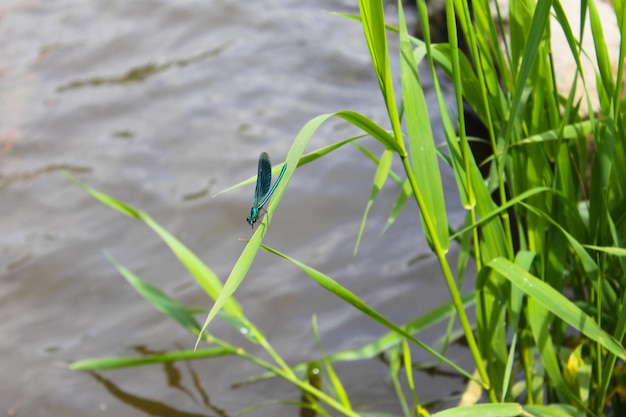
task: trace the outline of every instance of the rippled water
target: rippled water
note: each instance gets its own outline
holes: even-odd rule
[[[232,384],[259,373],[256,367],[235,357],[89,374],[66,370],[65,363],[89,357],[123,356],[193,347],[195,339],[159,314],[128,286],[102,254],[105,249],[131,270],[192,308],[209,308],[209,300],[159,239],[148,228],[97,203],[59,173],[65,168],[91,186],[146,211],[199,255],[224,280],[252,232],[246,222],[253,186],[211,198],[213,194],[255,173],[259,152],[268,150],[274,163],[281,162],[302,125],[319,114],[350,108],[384,123],[385,112],[360,25],[333,15],[328,11],[357,12],[356,1],[89,1],[36,2],[23,0],[0,4],[0,318],[0,415],[48,416],[155,415],[182,416],[230,416],[250,405],[272,398],[298,398],[298,393],[286,383],[274,381],[232,389]],[[428,252],[414,206],[405,211],[388,233],[378,239],[399,188],[389,181],[372,210],[358,257],[353,256],[354,243],[376,168],[351,146],[297,170],[274,217],[265,243],[333,276],[387,316],[401,324],[448,299],[435,261],[429,257],[414,265],[409,260]],[[261,252],[235,297],[290,363],[319,357],[310,330],[311,315],[317,314],[324,345],[328,352],[359,346],[383,334],[384,330],[322,290],[294,266]],[[370,361],[337,367],[357,406],[400,412],[383,363]],[[333,121],[323,126],[308,148],[314,149],[358,133],[343,122]],[[434,383],[421,374],[420,395],[435,397],[458,382]],[[253,415],[297,415],[298,409],[278,405],[259,409]],[[215,321],[211,331],[238,344],[240,339],[226,324]],[[449,214],[457,222],[462,214],[460,207]],[[363,142],[379,152],[380,148],[370,140]]]

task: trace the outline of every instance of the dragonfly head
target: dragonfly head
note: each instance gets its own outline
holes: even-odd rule
[[[250,215],[246,220],[252,227],[254,224],[257,220],[259,212],[258,208],[252,206]]]

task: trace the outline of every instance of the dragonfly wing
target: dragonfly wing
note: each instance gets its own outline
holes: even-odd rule
[[[286,162],[283,166],[281,171],[276,180],[274,184],[269,191],[265,196],[260,202],[258,205],[259,209],[263,207],[271,197],[282,178],[286,170],[287,166]]]
[[[266,152],[262,152],[259,158],[258,169],[258,173],[256,187],[253,202],[253,207],[258,207],[260,203],[268,193],[270,189],[271,183],[271,165],[268,154]]]

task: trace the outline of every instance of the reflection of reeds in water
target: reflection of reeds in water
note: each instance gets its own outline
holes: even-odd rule
[[[0,175],[0,190],[4,189],[17,182],[32,180],[42,175],[59,171],[65,171],[76,174],[90,172],[93,170],[89,167],[84,167],[65,164],[53,164],[48,166],[37,169],[33,171],[14,174],[5,177],[5,176]]]
[[[192,57],[168,62],[162,64],[150,63],[133,68],[121,75],[113,76],[94,77],[83,80],[72,81],[57,88],[57,91],[62,92],[74,89],[86,87],[94,87],[104,85],[116,85],[132,83],[140,83],[155,75],[165,71],[173,67],[182,67],[202,61],[210,57],[216,57],[224,50],[227,44],[223,45],[201,53]]]

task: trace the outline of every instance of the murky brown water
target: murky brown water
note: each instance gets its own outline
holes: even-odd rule
[[[194,338],[163,317],[133,292],[102,254],[107,250],[128,268],[192,308],[209,308],[208,299],[157,237],[143,225],[100,205],[59,173],[66,168],[91,186],[146,211],[185,243],[225,280],[251,232],[246,222],[253,186],[211,199],[213,194],[255,173],[258,154],[267,150],[275,163],[282,161],[302,125],[319,114],[344,109],[356,110],[382,122],[386,116],[360,25],[332,15],[327,11],[357,12],[356,1],[89,1],[4,1],[0,5],[0,318],[0,415],[37,416],[230,416],[252,404],[275,398],[299,398],[290,385],[275,381],[231,389],[231,384],[259,373],[257,367],[234,358],[88,374],[66,370],[65,363],[89,357],[123,356],[193,347]],[[354,244],[375,169],[354,147],[348,147],[297,171],[274,217],[266,243],[334,277],[399,324],[448,300],[445,288],[432,257],[410,266],[409,259],[428,252],[414,207],[410,207],[384,237],[378,238],[399,189],[390,181],[374,206],[358,257],[353,257]],[[311,315],[316,314],[327,353],[358,346],[384,334],[384,330],[318,287],[297,268],[262,252],[236,295],[249,315],[290,363],[319,357],[310,330]],[[400,411],[383,364],[371,362],[338,366],[355,404],[374,410]],[[330,122],[311,141],[311,150],[357,133],[342,122]],[[449,379],[439,386],[420,374],[423,400],[451,387]],[[298,415],[295,408],[272,406],[255,411],[254,416]],[[234,343],[239,338],[226,324],[215,321],[211,331]],[[451,211],[451,218],[459,220],[461,208]]]

